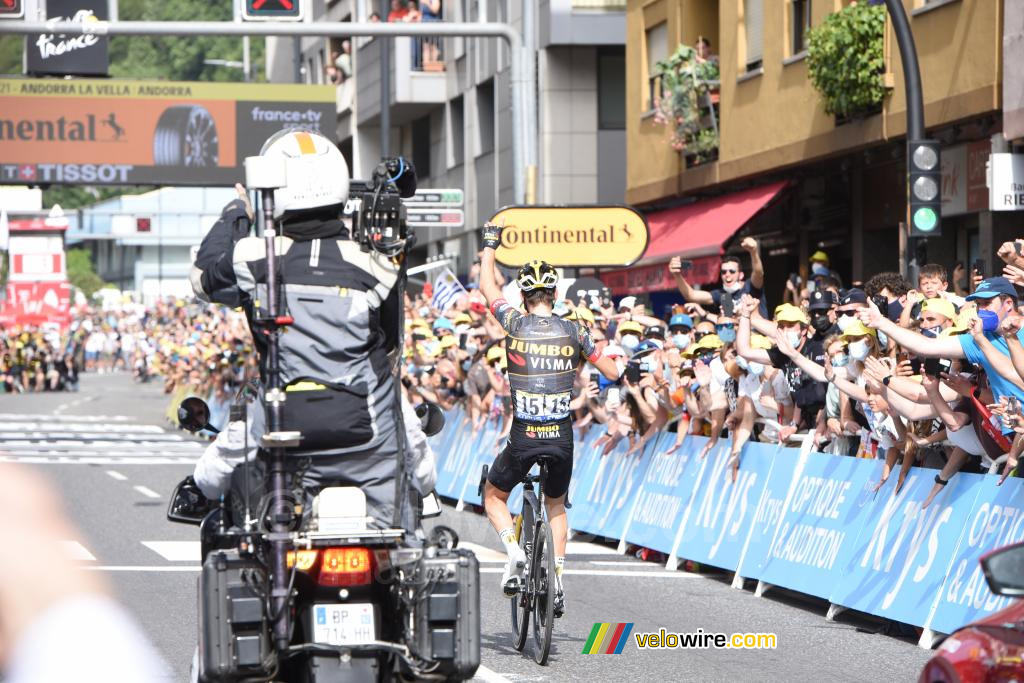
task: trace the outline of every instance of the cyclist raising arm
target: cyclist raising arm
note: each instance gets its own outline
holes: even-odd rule
[[[509,557],[502,580],[502,588],[506,595],[515,595],[525,564],[525,557],[517,542],[507,502],[510,493],[540,457],[548,458],[548,480],[545,484],[547,514],[553,537],[559,586],[554,613],[559,617],[565,611],[560,579],[566,550],[567,522],[564,504],[571,477],[573,457],[573,434],[570,407],[571,393],[577,369],[582,360],[590,361],[607,379],[618,380],[619,372],[613,359],[600,356],[587,329],[575,322],[555,317],[552,312],[558,278],[555,269],[544,261],[533,261],[520,268],[517,283],[522,291],[526,314],[513,307],[504,299],[495,279],[495,250],[500,245],[501,227],[488,223],[483,228],[483,251],[481,261],[480,290],[486,298],[491,312],[506,332],[506,348],[513,407],[513,421],[506,447],[497,457],[490,469],[483,497],[488,518],[501,538]]]

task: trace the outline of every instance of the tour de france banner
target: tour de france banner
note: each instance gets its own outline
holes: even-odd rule
[[[0,184],[51,183],[80,184],[134,184],[227,186],[244,181],[243,158],[258,154],[264,141],[275,132],[289,127],[316,130],[333,140],[335,136],[336,108],[334,87],[321,85],[107,80],[75,80],[0,78]]]
[[[559,267],[628,267],[642,257],[648,245],[649,233],[645,217],[632,208],[624,206],[512,206],[503,208],[492,217],[491,222],[503,226],[500,246],[496,251],[496,261],[508,267],[518,267],[535,259],[542,260]]]
[[[984,617],[1006,607],[1017,598],[992,595],[984,578],[978,558],[988,551],[1024,540],[1024,479],[1010,477],[1000,487],[997,477],[972,474],[958,474],[956,478],[964,478],[964,483],[977,491],[977,498],[970,516],[964,523],[962,535],[931,617],[925,626],[940,633],[950,633],[967,623]],[[963,498],[970,498],[966,490]]]

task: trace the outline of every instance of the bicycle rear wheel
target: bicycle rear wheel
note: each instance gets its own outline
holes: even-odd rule
[[[557,589],[557,580],[555,566],[553,537],[550,527],[542,518],[537,524],[530,575],[531,591],[534,595],[533,616],[534,658],[539,665],[546,665],[550,651],[554,618],[554,605]]]
[[[522,513],[515,518],[515,527],[519,545],[523,550],[527,559],[525,574],[526,581],[522,583],[520,590],[514,598],[510,599],[512,632],[514,640],[513,644],[515,649],[520,652],[524,649],[529,631],[531,609],[533,605],[533,596],[529,583],[529,571],[532,553],[534,530],[533,508],[524,502]]]

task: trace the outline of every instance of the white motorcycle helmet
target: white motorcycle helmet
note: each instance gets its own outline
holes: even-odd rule
[[[349,192],[349,171],[346,161],[338,148],[321,134],[312,131],[294,130],[282,130],[270,137],[264,144],[260,152],[261,157],[280,158],[286,165],[286,186],[274,191],[274,217],[278,218],[286,212],[304,210],[343,204],[347,201]]]

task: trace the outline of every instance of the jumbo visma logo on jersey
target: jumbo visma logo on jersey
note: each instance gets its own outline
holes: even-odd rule
[[[575,370],[579,353],[579,347],[573,344],[567,336],[553,338],[540,341],[526,341],[509,336],[507,340],[507,355],[510,365],[522,370],[519,374],[540,373],[566,372]],[[510,372],[516,371],[510,368]]]

